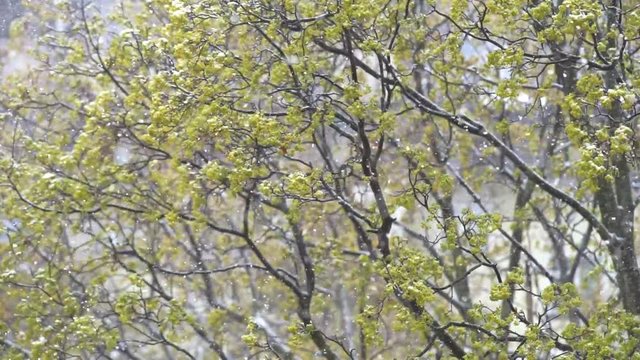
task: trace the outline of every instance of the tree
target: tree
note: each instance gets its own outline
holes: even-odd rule
[[[3,79],[0,162],[3,234],[0,250],[0,350],[7,359],[100,358],[231,359],[241,357],[300,359],[450,358],[467,359],[547,358],[614,359],[639,356],[640,273],[634,247],[636,197],[638,86],[640,3],[629,0],[448,0],[249,0],[125,0],[95,4],[82,0],[25,3],[25,16],[12,24],[12,47],[31,55],[27,68]]]

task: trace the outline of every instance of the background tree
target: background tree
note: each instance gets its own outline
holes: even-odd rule
[[[0,246],[1,350],[5,358],[199,359],[253,357],[295,359],[456,358],[461,359],[554,358],[615,359],[639,356],[640,273],[634,247],[637,109],[640,2],[605,0],[532,1],[253,0],[247,1],[179,0],[116,1],[97,4],[75,0],[25,4],[25,16],[12,24],[12,47],[31,54],[28,69],[6,77],[0,103],[4,109],[0,168],[4,226]]]

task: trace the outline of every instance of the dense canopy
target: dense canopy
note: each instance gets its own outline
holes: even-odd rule
[[[640,359],[640,272],[635,251],[639,178],[638,93],[640,82],[640,0],[257,0],[26,0],[2,51],[0,167],[0,355],[3,359],[616,359]]]

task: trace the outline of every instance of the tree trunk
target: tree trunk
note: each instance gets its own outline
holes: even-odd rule
[[[634,249],[634,222],[633,215],[634,209],[629,174],[629,168],[624,156],[619,156],[611,161],[618,170],[614,184],[607,184],[601,180],[600,189],[596,196],[604,224],[609,230],[613,236],[608,246],[616,272],[616,277],[620,294],[619,295],[625,310],[640,315],[640,271]]]

